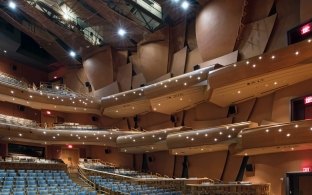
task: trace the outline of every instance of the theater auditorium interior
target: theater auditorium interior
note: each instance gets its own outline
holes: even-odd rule
[[[311,195],[312,184],[312,0],[307,0],[0,0],[0,195],[218,195]]]

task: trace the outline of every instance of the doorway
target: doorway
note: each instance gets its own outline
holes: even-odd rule
[[[79,162],[80,153],[78,148],[62,148],[61,151],[61,155],[60,157],[67,166],[69,172],[76,170]]]
[[[286,173],[286,195],[310,195],[312,191],[312,172],[296,172],[292,173]]]

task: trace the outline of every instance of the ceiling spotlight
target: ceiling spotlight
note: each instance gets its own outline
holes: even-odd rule
[[[8,6],[12,9],[16,9],[16,3],[12,1],[9,1]]]
[[[188,9],[190,5],[188,1],[183,1],[181,5],[181,7],[185,10],[187,10]]]
[[[76,53],[74,51],[70,51],[69,54],[70,56],[74,58],[75,56],[76,58]]]
[[[121,27],[118,31],[118,35],[122,37],[126,35],[127,32],[122,28]]]

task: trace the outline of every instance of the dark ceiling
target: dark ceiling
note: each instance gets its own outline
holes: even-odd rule
[[[141,41],[145,35],[153,32],[167,25],[173,24],[188,15],[193,15],[200,5],[194,0],[187,0],[192,8],[187,11],[181,11],[181,3],[186,0],[78,0],[0,0],[0,17],[5,25],[11,24],[17,37],[14,41],[18,43],[16,47],[11,49],[7,55],[12,55],[12,57],[22,60],[38,68],[48,71],[52,71],[65,64],[71,66],[77,66],[81,65],[81,56],[94,50],[100,47],[110,45],[116,49],[129,50],[136,50],[137,43]],[[70,58],[68,54],[71,50],[75,51],[78,55],[75,59]],[[118,36],[118,30],[122,28],[127,32],[123,37]],[[9,50],[8,46],[10,43],[0,44],[1,49]],[[16,9],[10,8],[9,3],[12,2],[16,3]],[[10,32],[6,36],[13,36]],[[23,56],[28,59],[19,58]],[[13,55],[14,50],[16,54]]]

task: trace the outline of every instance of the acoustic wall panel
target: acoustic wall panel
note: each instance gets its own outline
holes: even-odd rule
[[[247,9],[247,14],[244,19],[245,23],[249,23],[257,21],[262,19],[268,17],[273,6],[274,2],[274,0],[260,0],[262,1],[256,0],[248,0]]]
[[[113,82],[113,62],[111,49],[110,47],[102,50],[103,51],[98,52],[90,57],[83,61],[83,65],[84,69],[89,81],[91,84],[94,90],[96,90],[100,89],[109,84]]]
[[[265,49],[273,28],[277,15],[278,14],[275,14],[262,20],[251,23],[246,25],[240,41],[239,48],[240,57],[243,59],[247,59],[263,53]]]
[[[196,32],[197,44],[202,57],[204,61],[216,58],[225,54],[233,51],[234,49],[240,27],[243,14],[245,0],[211,0],[201,11],[197,17],[196,22]]]
[[[132,77],[132,87],[133,89],[141,87],[141,85],[145,85],[146,84],[146,80],[143,74],[141,73],[139,74],[138,74]]]
[[[199,64],[201,68],[207,67],[215,64],[219,64],[224,66],[237,62],[238,55],[238,51],[237,50],[235,51],[220,57],[204,62]]]
[[[117,73],[117,80],[121,91],[126,91],[131,89],[132,73],[132,64],[130,63],[119,67]]]
[[[148,84],[152,84],[166,80],[171,78],[172,76],[172,74],[170,73],[168,73],[164,75],[148,83]]]
[[[188,47],[185,47],[179,51],[175,53],[174,52],[172,63],[171,72],[175,78],[176,75],[177,76],[184,74],[185,66],[186,62],[187,48]]]
[[[118,93],[119,93],[119,87],[117,82],[114,82],[102,88],[95,91],[94,92],[94,96],[99,99],[106,96],[112,95]]]

